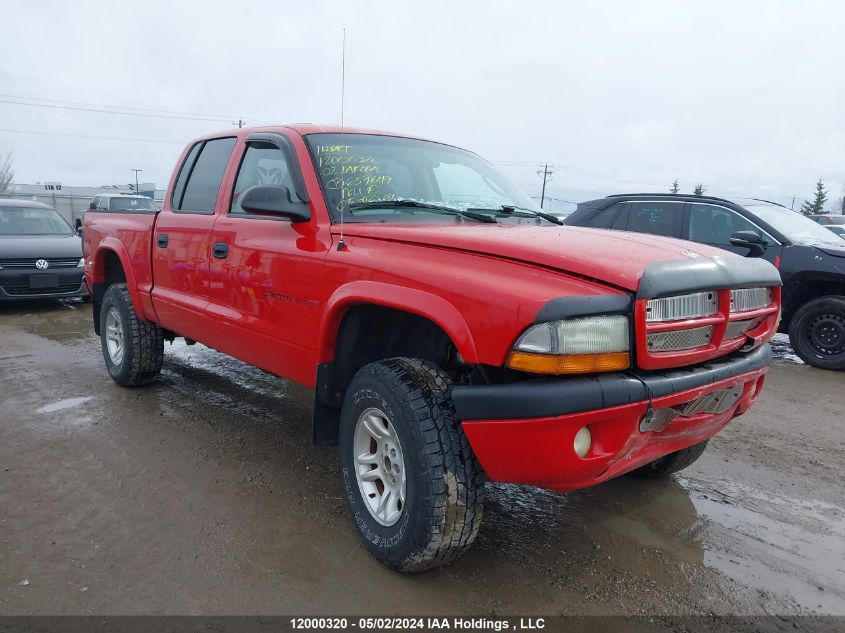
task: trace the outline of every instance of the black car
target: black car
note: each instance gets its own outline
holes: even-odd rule
[[[57,211],[45,204],[24,200],[0,199],[0,300],[17,300],[39,298],[88,298],[88,291],[83,278],[82,241],[77,233]]]
[[[845,369],[845,243],[825,227],[802,215],[778,204],[756,199],[728,200],[714,197],[667,194],[623,194],[581,203],[566,221],[567,225],[624,230],[681,238],[719,247],[745,256],[760,255],[780,269],[783,283],[781,332],[788,332],[794,351],[807,363],[826,369]]]

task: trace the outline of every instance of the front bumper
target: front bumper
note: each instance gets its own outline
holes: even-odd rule
[[[502,385],[460,386],[454,388],[452,395],[458,417],[476,456],[490,478],[496,481],[529,484],[557,490],[569,490],[597,484],[639,467],[664,455],[704,441],[722,429],[735,417],[747,411],[759,395],[771,358],[770,346],[764,345],[748,353],[739,353],[698,366],[635,376],[629,372],[570,378],[540,379]],[[654,411],[684,405],[704,395],[736,386],[741,392],[735,403],[722,413],[699,413],[686,417],[676,417],[661,431],[640,431],[640,424],[646,413],[650,398]],[[592,438],[591,449],[582,459],[573,450],[574,435],[585,425],[589,428]]]
[[[0,271],[0,301],[84,297],[89,295],[83,276],[83,268],[58,268],[42,272],[35,270],[25,269]],[[45,283],[42,287],[32,287],[30,277],[49,277],[49,283]]]

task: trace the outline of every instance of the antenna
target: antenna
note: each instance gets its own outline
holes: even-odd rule
[[[345,53],[346,29],[344,26],[342,40],[342,64],[341,87],[341,145],[344,146],[345,123],[344,119],[345,99]],[[342,251],[346,248],[344,240],[344,209],[346,202],[344,195],[345,186],[341,185],[340,220],[340,238],[337,247],[337,251]]]

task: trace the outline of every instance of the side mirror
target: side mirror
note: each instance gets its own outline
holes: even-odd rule
[[[78,226],[76,230],[77,235],[80,237],[84,236],[83,235],[83,228],[82,226]]]
[[[759,257],[765,254],[765,246],[760,235],[753,231],[737,231],[730,237],[730,242],[733,246],[750,248],[747,257]]]
[[[291,222],[302,222],[310,220],[310,212],[308,204],[300,201],[294,201],[288,188],[281,185],[257,185],[249,188],[240,195],[240,207],[246,212],[260,214],[280,215],[289,218]]]
[[[90,210],[94,210],[96,209],[96,205],[94,201],[93,201],[89,203],[89,205],[88,209]]]

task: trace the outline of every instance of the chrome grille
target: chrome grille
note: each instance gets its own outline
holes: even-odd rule
[[[660,322],[705,317],[715,314],[718,310],[718,300],[716,292],[702,292],[696,293],[648,300],[646,307],[646,322]]]
[[[758,318],[756,319],[749,319],[731,322],[727,326],[724,338],[727,340],[738,338],[747,332],[753,329],[759,325],[762,319]]]
[[[759,288],[747,288],[731,290],[731,312],[744,312],[763,308],[769,305],[772,300],[772,293],[770,289],[765,287]]]
[[[686,350],[708,345],[710,343],[713,331],[713,326],[706,326],[695,328],[663,332],[649,333],[647,336],[647,344],[650,352],[656,352]]]
[[[0,267],[8,269],[13,269],[26,268],[37,269],[35,264],[38,259],[45,259],[48,263],[50,268],[64,268],[77,267],[80,258],[32,258],[18,259],[0,260]]]

